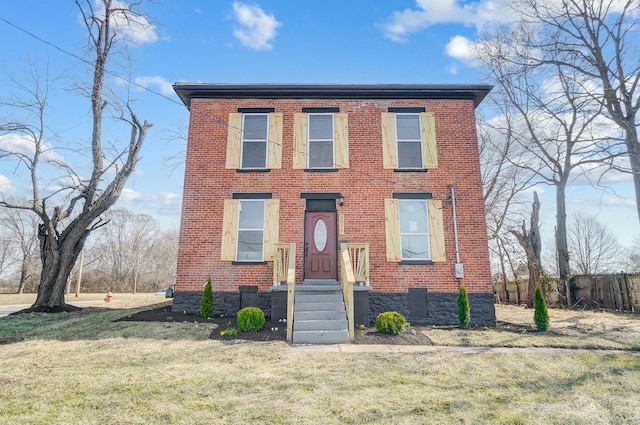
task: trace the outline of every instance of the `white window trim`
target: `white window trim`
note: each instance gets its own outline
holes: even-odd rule
[[[240,169],[264,169],[268,168],[269,154],[269,140],[270,118],[270,113],[242,113],[242,127],[240,145]],[[259,143],[265,143],[265,159],[263,167],[244,167],[243,165],[244,151],[245,143]],[[250,115],[255,116],[262,115],[267,117],[266,126],[266,131],[267,139],[261,139],[253,138],[255,139],[246,138],[244,137],[248,134],[245,130],[245,117]]]
[[[266,214],[266,203],[264,199],[240,199],[238,203],[237,229],[236,240],[236,252],[235,257],[237,262],[263,262],[264,254],[264,234],[266,230],[265,220]],[[244,259],[239,259],[238,257],[240,241],[240,235],[239,237],[241,231],[258,231],[258,230],[262,231],[262,245],[260,254],[259,259],[252,260]],[[242,211],[242,204],[245,202],[263,202],[263,209],[262,228],[245,228],[241,229],[240,224],[240,215]]]
[[[401,261],[430,261],[432,257],[431,246],[431,230],[429,224],[429,204],[427,199],[398,199],[398,230],[400,238],[400,255]],[[427,228],[426,232],[416,233],[402,233],[402,219],[400,206],[402,202],[424,202],[425,206],[425,219]],[[403,245],[402,243],[404,235],[411,236],[419,236],[424,235],[426,239],[427,243],[428,256],[424,258],[415,257],[409,258],[405,258],[403,255]]]
[[[423,151],[424,149],[422,137],[422,121],[420,113],[395,113],[395,127],[396,135],[395,133],[396,144],[397,166],[398,169],[424,169],[424,164],[423,157],[424,153]],[[400,142],[415,142],[419,144],[420,148],[420,166],[416,167],[405,167],[400,166]],[[416,116],[418,120],[419,130],[419,139],[403,139],[401,140],[398,136],[398,124],[397,117],[402,115],[407,116]]]
[[[332,169],[336,167],[335,162],[335,151],[336,147],[335,138],[335,120],[334,113],[307,113],[307,169]],[[322,142],[331,141],[332,145],[332,157],[329,164],[327,166],[317,167],[319,166],[311,167],[310,163],[311,161],[311,144],[314,142]],[[311,139],[311,124],[310,124],[312,114],[313,116],[322,115],[328,115],[332,117],[331,123],[332,123],[332,139]]]

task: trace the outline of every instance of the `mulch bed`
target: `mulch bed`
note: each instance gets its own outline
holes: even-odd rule
[[[237,328],[235,316],[216,316],[209,319],[200,316],[171,311],[171,306],[164,306],[155,309],[142,311],[117,320],[120,321],[169,322],[213,323],[217,326],[211,335],[212,339],[224,341],[286,341],[286,323],[266,321],[263,330],[256,332],[245,332],[238,335],[223,335],[219,333],[229,327]],[[390,335],[378,333],[374,327],[367,327],[363,331],[356,329],[354,344],[381,344],[404,345],[433,345],[432,341],[421,331],[429,328],[425,326],[412,326],[407,331],[400,335]]]

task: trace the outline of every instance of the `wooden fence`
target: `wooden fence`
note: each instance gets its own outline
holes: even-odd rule
[[[580,305],[616,311],[636,312],[640,311],[640,275],[629,275],[625,273],[615,273],[617,274],[595,275],[580,275],[572,277],[572,294],[575,298],[574,303]]]
[[[504,282],[500,282],[494,285],[495,296],[496,302],[508,304],[525,304],[528,290],[528,279],[520,280],[516,285],[516,281],[508,281],[505,287]],[[548,289],[546,300],[549,305],[553,306],[558,303],[558,293],[556,290]],[[555,280],[551,282],[551,287],[557,286]]]
[[[573,276],[570,282],[572,297],[572,305],[617,311],[634,312],[640,312],[640,274],[631,275],[624,273],[592,275],[579,275]],[[518,282],[509,281],[506,285],[502,282],[496,282],[495,287],[496,301],[500,303],[517,304],[526,302],[527,290],[528,283],[526,279]],[[566,305],[564,285],[554,279],[550,286],[557,290],[547,290],[547,301],[548,305]]]

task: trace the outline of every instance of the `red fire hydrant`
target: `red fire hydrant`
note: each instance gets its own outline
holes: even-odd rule
[[[110,302],[112,298],[112,294],[113,293],[109,292],[106,294],[106,298],[104,299],[106,302]]]

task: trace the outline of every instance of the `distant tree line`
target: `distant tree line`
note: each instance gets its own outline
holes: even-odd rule
[[[178,229],[161,230],[155,218],[145,214],[136,214],[124,208],[113,208],[105,213],[104,218],[106,224],[94,232],[85,245],[84,250],[80,292],[154,292],[174,284],[175,280],[178,243]],[[39,283],[40,263],[38,256],[37,217],[22,210],[10,209],[0,209],[0,285],[3,292],[37,292]],[[78,282],[80,261],[78,261],[72,271],[67,286],[67,292],[75,293]]]

